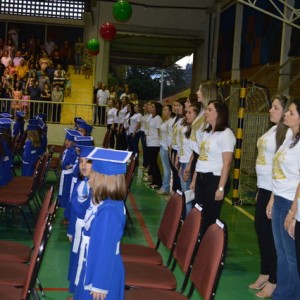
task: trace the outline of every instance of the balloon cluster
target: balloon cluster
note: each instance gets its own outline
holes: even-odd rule
[[[129,20],[132,14],[132,8],[129,2],[123,0],[119,0],[114,4],[113,9],[113,15],[116,20],[120,22],[125,22]],[[100,28],[100,34],[103,39],[107,41],[111,41],[116,35],[116,27],[112,24],[108,22],[103,24]],[[90,39],[87,43],[87,48],[89,52],[92,56],[94,56],[98,55],[100,43],[97,39]]]
[[[94,56],[98,55],[99,51],[99,48],[100,44],[98,40],[93,38],[94,39],[90,39],[87,43],[87,48],[89,52],[92,56]]]

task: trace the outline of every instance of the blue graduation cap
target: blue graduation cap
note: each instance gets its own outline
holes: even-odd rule
[[[27,130],[39,130],[40,127],[38,125],[34,124],[28,124],[27,126]]]
[[[76,136],[74,139],[74,140],[76,144],[76,146],[93,146],[93,137],[91,136]]]
[[[2,118],[4,117],[0,118],[0,128],[2,129],[6,129],[11,128],[11,124],[15,123],[14,122],[12,119],[8,118]]]
[[[36,115],[36,118],[38,118],[42,119],[45,124],[46,118],[47,120],[47,115],[42,113],[40,113]]]
[[[87,157],[95,148],[96,147],[89,146],[77,145],[76,147],[80,149],[79,156],[80,157]]]
[[[29,119],[28,121],[29,125],[37,125],[38,127],[39,123],[38,119]]]
[[[75,124],[79,122],[79,121],[83,119],[80,117],[74,117],[74,122]]]
[[[92,126],[88,124],[83,120],[81,120],[78,122],[78,126],[76,127],[84,129],[86,132],[86,134],[90,135],[93,129],[93,126]]]
[[[92,169],[97,172],[106,175],[113,175],[124,174],[126,171],[126,163],[131,156],[132,152],[115,150],[100,148],[95,148],[86,158],[92,160]]]
[[[69,140],[70,141],[74,142],[75,141],[75,137],[83,136],[79,131],[72,129],[65,129],[66,133],[66,134],[65,138]]]
[[[12,116],[12,115],[6,112],[2,112],[1,114],[0,112],[0,117],[3,118],[11,118]]]
[[[24,118],[25,117],[25,113],[21,111],[16,111],[16,116],[19,118]]]
[[[38,126],[42,129],[44,129],[45,125],[45,124],[42,119],[38,117],[37,119],[38,121]]]

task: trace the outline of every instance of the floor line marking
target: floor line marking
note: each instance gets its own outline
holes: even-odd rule
[[[134,211],[141,228],[148,246],[154,248],[155,246],[155,245],[152,238],[150,233],[147,227],[143,217],[140,211],[137,206],[135,199],[132,193],[130,191],[128,195],[129,196],[130,202],[132,207]]]
[[[50,291],[48,292],[55,291],[68,291],[68,288],[52,288],[48,287],[50,288],[43,288],[44,291]]]
[[[245,210],[239,206],[234,206],[234,208],[235,208],[240,212],[253,221],[255,220],[253,219],[255,219],[253,215],[249,213]],[[225,201],[229,204],[232,205],[232,201],[229,198],[225,197]]]

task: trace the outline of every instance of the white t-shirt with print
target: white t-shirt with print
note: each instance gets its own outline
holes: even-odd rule
[[[170,118],[171,119],[166,120],[161,124],[159,132],[160,132],[160,146],[164,148],[162,149],[168,150],[168,142],[169,136],[168,129],[170,122],[174,121]]]
[[[138,132],[139,130],[140,129],[136,130],[137,123],[141,123],[142,115],[141,113],[136,113],[130,118],[129,133],[130,134],[131,134],[135,132]]]
[[[288,136],[275,154],[273,159],[272,178],[272,190],[275,195],[280,196],[286,199],[293,201],[295,196],[296,191],[300,178],[299,172],[300,170],[300,143],[299,141],[293,148],[289,148],[292,143],[292,137]]]
[[[160,145],[160,141],[158,129],[159,129],[162,123],[162,119],[161,118],[158,114],[154,117],[153,118],[151,114],[151,119],[149,119],[149,124],[148,122],[149,127],[147,132],[146,133],[146,141],[147,147],[159,147]]]
[[[188,139],[185,134],[187,130],[187,126],[182,126],[179,131],[179,145],[178,152],[179,162],[182,163],[188,163],[189,161],[193,150],[192,149],[192,142],[189,137]]]
[[[116,116],[117,110],[115,107],[111,107],[113,108],[108,108],[107,113],[107,124],[111,124],[115,123]]]
[[[236,141],[235,137],[231,129],[227,128],[223,131],[218,131],[213,133],[211,132],[204,132],[202,139],[200,143],[199,153],[199,157],[196,166],[196,172],[208,173],[211,172],[216,176],[220,176],[223,165],[222,152],[234,152],[234,148]]]

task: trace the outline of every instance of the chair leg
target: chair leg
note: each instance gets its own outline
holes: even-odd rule
[[[24,211],[21,206],[17,206],[17,207],[21,212],[23,216],[25,222],[30,234],[33,235],[32,230],[29,224]],[[30,206],[28,204],[29,210],[30,210],[32,215],[33,215],[33,213]]]
[[[38,277],[37,276],[36,282],[39,288],[39,289],[41,292],[43,298],[47,298],[46,297],[45,291],[44,291],[41,283]]]
[[[133,225],[133,221],[130,214],[128,209],[126,205],[126,203],[124,203],[125,205],[126,215],[131,224]]]

